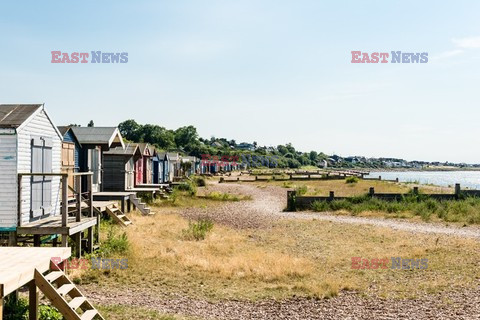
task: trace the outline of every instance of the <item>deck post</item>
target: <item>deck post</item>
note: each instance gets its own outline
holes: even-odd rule
[[[81,258],[81,252],[82,234],[84,232],[79,232],[75,234],[74,233],[75,251],[76,251],[75,254],[77,258]]]
[[[94,216],[93,209],[93,179],[92,175],[87,175],[87,180],[88,196],[89,210],[89,214],[88,212],[89,217],[93,217]]]
[[[62,175],[62,206],[61,210],[62,218],[62,227],[67,227],[68,223],[68,175]],[[63,235],[62,237],[62,245],[63,243]]]
[[[89,253],[93,253],[93,248],[94,236],[93,227],[89,227],[87,233],[87,238],[88,236],[87,243],[87,252]]]
[[[62,234],[62,242],[61,246],[64,247],[68,247],[68,235],[66,234]]]
[[[76,222],[81,222],[82,208],[82,191],[81,176],[76,176],[75,182],[76,200],[77,201],[76,206],[77,210],[76,211]]]
[[[4,319],[3,318],[3,314],[4,308],[3,309],[4,302],[3,304],[4,300],[2,296],[0,296],[0,320]],[[0,287],[0,293],[3,294],[2,291],[3,291],[1,287],[1,284]]]
[[[22,208],[21,204],[22,200],[21,194],[22,196],[22,180],[23,176],[20,174],[18,175],[17,188],[17,213],[18,223],[17,221],[18,226],[22,226]]]
[[[16,231],[12,231],[8,233],[10,234],[9,235],[8,246],[17,246],[17,233]]]
[[[28,283],[29,288],[29,319],[32,320],[37,320],[38,318],[38,311],[39,297],[39,293],[37,287],[35,283],[35,280],[33,280]]]
[[[34,247],[40,247],[41,243],[40,235],[34,235]]]

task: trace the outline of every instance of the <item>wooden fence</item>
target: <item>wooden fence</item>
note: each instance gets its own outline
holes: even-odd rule
[[[334,191],[330,191],[329,196],[299,196],[295,190],[291,191],[287,191],[287,208],[290,210],[294,210],[298,208],[310,208],[313,202],[318,201],[330,201],[350,199],[354,197],[336,197]],[[452,194],[422,194],[422,197],[425,197],[437,200],[458,200],[465,196],[476,197],[480,197],[480,190],[461,190],[460,184],[455,184],[455,192]],[[409,193],[404,194],[398,193],[376,193],[373,187],[370,187],[368,195],[369,197],[387,201],[400,201],[406,197],[412,195]],[[418,187],[413,187],[413,194],[419,194]]]

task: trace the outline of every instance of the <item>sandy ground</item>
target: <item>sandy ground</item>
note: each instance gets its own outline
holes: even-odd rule
[[[335,298],[320,300],[300,298],[280,301],[268,300],[257,302],[233,301],[210,302],[176,295],[152,296],[142,290],[129,288],[124,291],[106,292],[93,286],[83,287],[94,303],[134,305],[172,314],[179,314],[207,319],[480,319],[480,278],[477,289],[461,292],[455,292],[439,295],[430,295],[414,300],[395,300],[375,298],[365,298],[353,292],[342,292]],[[245,228],[268,227],[275,219],[318,219],[342,223],[357,224],[365,224],[412,232],[441,234],[459,237],[480,239],[480,227],[467,227],[463,228],[438,224],[412,222],[390,219],[352,217],[348,216],[337,216],[328,213],[282,212],[286,205],[286,189],[275,187],[259,188],[251,184],[228,184],[209,185],[208,190],[252,195],[253,200],[232,203],[226,202],[214,209],[186,209],[182,214],[186,217],[208,216],[217,222],[237,228]]]

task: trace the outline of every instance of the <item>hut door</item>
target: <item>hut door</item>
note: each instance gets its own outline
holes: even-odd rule
[[[101,176],[101,166],[100,151],[97,149],[89,149],[88,152],[88,159],[89,171],[93,172],[92,181],[92,191],[95,192],[99,192],[100,190]]]
[[[142,184],[143,182],[143,158],[141,158],[136,161],[136,184]]]
[[[75,165],[75,143],[65,142],[63,143],[62,144],[62,172],[64,173],[68,173],[69,175],[68,180],[68,184],[72,189],[69,189],[69,197],[73,197],[73,193],[72,190],[74,187],[74,177],[72,174],[74,173]]]
[[[126,181],[125,185],[127,190],[134,188],[135,176],[134,165],[134,161],[132,157],[130,160],[128,160],[126,167],[126,172],[125,177]]]
[[[51,213],[52,205],[52,177],[48,176],[31,176],[31,206],[30,208],[31,218],[37,218]],[[39,137],[31,139],[31,173],[52,173],[52,145],[53,147],[52,139],[48,138]]]

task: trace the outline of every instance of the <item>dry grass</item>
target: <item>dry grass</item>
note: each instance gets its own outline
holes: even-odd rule
[[[236,299],[287,298],[295,295],[320,298],[334,296],[341,290],[357,290],[362,293],[394,297],[416,297],[423,294],[475,285],[475,281],[480,277],[480,247],[479,242],[426,235],[416,235],[367,226],[344,225],[319,221],[285,221],[276,223],[272,229],[236,230],[216,225],[204,241],[186,241],[182,236],[182,232],[188,225],[188,221],[175,214],[158,214],[153,217],[133,216],[134,225],[126,229],[132,249],[126,254],[129,260],[129,269],[104,272],[92,270],[82,276],[83,282],[96,282],[111,289],[117,286],[128,285],[159,293],[172,292],[210,299]],[[351,258],[357,256],[371,259],[389,257],[418,258],[429,258],[428,270],[351,270]]]

